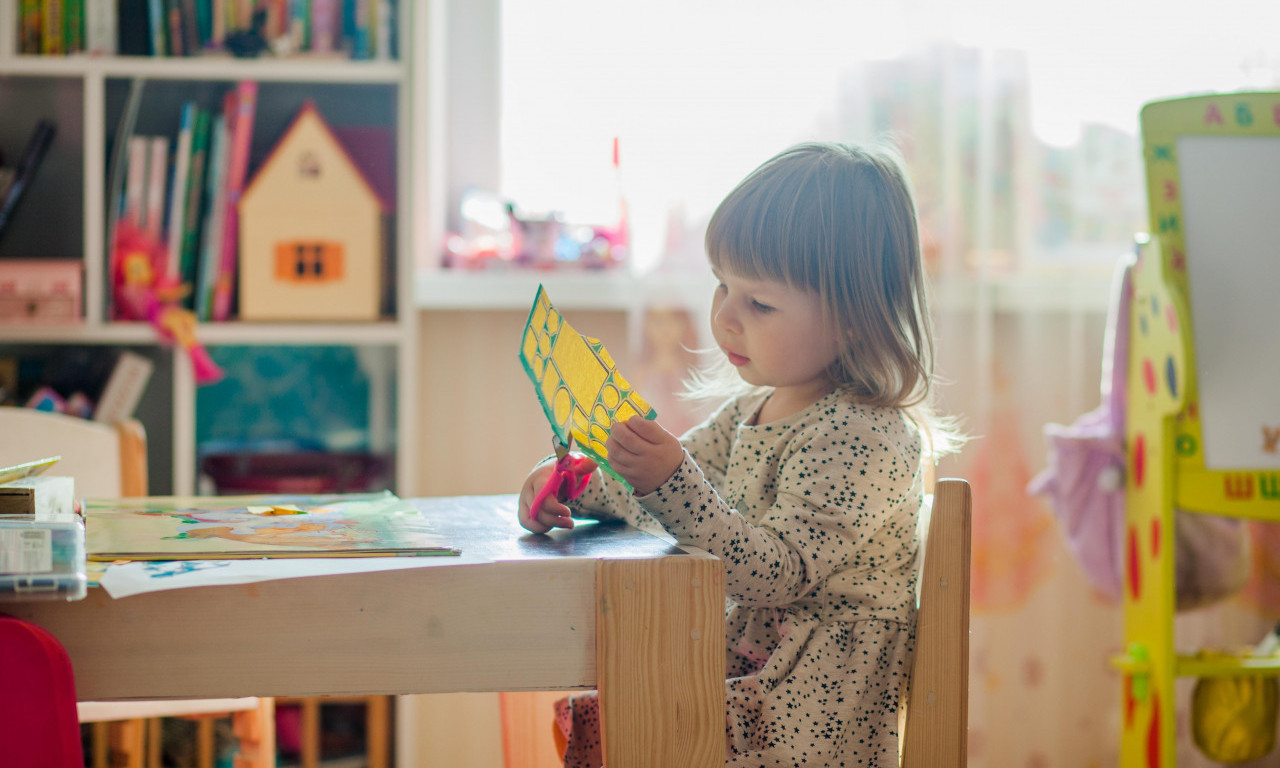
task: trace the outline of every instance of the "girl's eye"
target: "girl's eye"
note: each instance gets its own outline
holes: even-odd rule
[[[774,307],[762,303],[754,299],[750,301],[753,309],[761,313],[768,313],[774,311]]]

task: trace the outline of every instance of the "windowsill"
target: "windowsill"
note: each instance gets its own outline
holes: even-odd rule
[[[528,310],[537,285],[542,283],[557,308],[630,311],[661,304],[700,307],[709,303],[713,283],[710,274],[660,274],[634,275],[624,270],[594,272],[529,270],[496,272],[462,272],[439,270],[415,275],[415,302],[421,310]],[[997,313],[1068,313],[1105,314],[1109,303],[1111,272],[1094,269],[981,277],[965,275],[937,281],[932,288],[933,305],[940,311],[980,310],[986,307]]]

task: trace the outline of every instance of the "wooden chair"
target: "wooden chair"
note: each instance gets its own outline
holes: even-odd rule
[[[967,729],[971,519],[971,492],[965,480],[943,479],[937,482],[922,548],[923,563],[920,581],[915,653],[907,701],[902,762],[903,768],[934,768],[964,766],[967,762]]]
[[[140,422],[130,419],[112,426],[65,415],[11,407],[0,407],[0,467],[56,455],[62,457],[47,473],[74,477],[76,497],[134,497],[147,495],[146,434]],[[240,747],[236,768],[268,768],[275,765],[273,701],[269,699],[240,699],[121,702],[79,702],[78,709],[80,723],[93,723],[94,738],[90,764],[96,767],[140,768],[160,765],[159,717],[179,716],[202,718],[197,730],[211,740],[213,718],[231,713]],[[204,765],[213,766],[211,749],[203,751]]]

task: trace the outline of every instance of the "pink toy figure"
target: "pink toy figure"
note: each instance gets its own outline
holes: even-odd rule
[[[113,274],[112,281],[115,300],[115,318],[122,320],[145,320],[154,326],[162,338],[176,343],[186,351],[192,363],[196,382],[200,384],[213,383],[223,378],[223,372],[195,337],[196,319],[193,313],[180,305],[181,300],[191,288],[164,276],[165,248],[157,239],[140,229],[132,221],[122,220],[117,227],[112,253]]]

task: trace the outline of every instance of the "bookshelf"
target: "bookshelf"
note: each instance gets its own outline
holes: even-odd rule
[[[414,247],[433,227],[413,181],[426,167],[424,144],[409,127],[429,116],[425,97],[412,86],[428,72],[424,51],[415,56],[413,40],[426,40],[431,6],[408,2],[378,3],[380,10],[394,9],[397,57],[352,60],[335,55],[239,58],[224,54],[193,56],[36,55],[20,53],[21,0],[0,0],[0,115],[0,147],[8,158],[19,154],[34,123],[42,116],[57,122],[58,132],[9,230],[0,239],[0,258],[55,258],[80,261],[84,270],[81,321],[66,325],[0,324],[0,355],[54,354],[59,348],[128,348],[156,361],[156,370],[139,413],[151,437],[152,492],[186,494],[198,491],[197,405],[199,389],[185,354],[162,342],[150,323],[112,320],[108,246],[111,220],[111,163],[131,86],[142,82],[142,95],[133,134],[176,136],[182,104],[189,98],[216,112],[221,92],[241,81],[256,81],[259,95],[249,163],[251,177],[304,101],[313,100],[334,129],[375,127],[390,139],[394,208],[386,219],[385,310],[374,322],[202,322],[197,329],[198,338],[215,355],[229,348],[298,347],[350,347],[360,352],[361,361],[377,361],[378,370],[369,373],[367,442],[370,452],[394,454],[394,489],[401,496],[414,496],[416,415],[417,320],[411,279]]]

